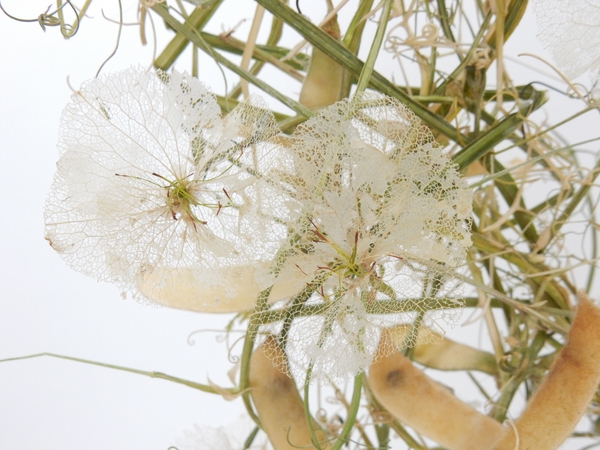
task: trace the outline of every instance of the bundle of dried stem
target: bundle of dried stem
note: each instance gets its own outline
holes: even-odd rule
[[[343,388],[332,383],[340,408],[325,407],[324,422],[331,423],[341,414],[344,424],[333,447],[338,448],[352,438],[368,448],[387,448],[392,432],[413,448],[429,448],[410,433],[420,432],[452,448],[468,448],[470,438],[482,448],[493,445],[492,435],[500,439],[495,448],[513,448],[516,435],[524,448],[553,448],[569,437],[576,422],[586,410],[592,422],[598,420],[600,398],[595,392],[598,358],[594,325],[598,311],[579,293],[579,311],[573,320],[569,299],[581,289],[594,297],[598,252],[598,226],[594,211],[599,199],[597,184],[600,160],[588,150],[596,138],[571,138],[568,126],[595,112],[595,101],[580,86],[559,85],[553,90],[578,93],[579,111],[550,124],[535,113],[564,100],[558,93],[539,89],[540,74],[530,71],[517,82],[505,47],[527,10],[527,0],[468,2],[371,1],[324,3],[323,8],[332,11],[325,23],[315,23],[280,0],[260,0],[251,35],[220,35],[208,31],[215,12],[230,5],[232,0],[209,0],[192,9],[171,0],[142,7],[160,17],[175,34],[153,64],[166,71],[176,62],[183,64],[187,44],[199,50],[245,81],[216,96],[220,109],[231,116],[244,90],[259,90],[286,106],[286,112],[273,112],[281,131],[288,134],[315,115],[314,109],[325,108],[355,90],[403,104],[431,130],[435,141],[460,169],[473,190],[471,247],[464,265],[457,263],[445,273],[464,282],[464,297],[435,299],[440,310],[448,311],[463,303],[488,331],[483,349],[448,341],[436,350],[416,339],[425,330],[417,313],[412,323],[388,323],[393,335],[384,334],[381,342],[396,339],[387,349],[411,341],[417,346],[383,359],[371,367],[371,387],[361,385],[362,374],[356,376],[351,399],[345,398]],[[294,381],[274,372],[270,361],[254,348],[262,326],[297,318],[326,318],[323,334],[341,323],[356,302],[335,309],[307,301],[325,281],[309,273],[291,303],[278,310],[269,305],[284,295],[280,286],[251,285],[252,298],[236,297],[229,310],[254,309],[252,314],[242,313],[237,317],[247,327],[236,394],[242,392],[249,414],[256,419],[252,399],[269,437],[288,446],[287,436],[275,433],[267,424],[284,417],[278,404],[265,407],[259,390],[271,388],[256,378],[257,366],[284,385],[297,416],[306,415],[308,398],[300,399]],[[454,370],[473,382],[491,407],[487,416],[464,405],[412,365],[411,360],[442,370]],[[365,142],[370,124],[353,112],[338,128],[314,138],[333,145],[354,126],[358,131],[327,176],[323,187],[344,171],[341,164],[356,142]],[[541,9],[540,20],[547,25],[556,23],[577,37],[590,36],[585,71],[596,61],[596,31],[572,27],[550,1]],[[457,423],[444,429],[431,415],[441,411],[401,410],[409,398],[445,403],[461,413],[447,415]],[[301,252],[291,241],[297,261],[314,258],[314,248],[333,240],[316,228],[317,219],[305,223],[316,229]],[[290,357],[279,344],[289,328],[284,324],[278,343],[271,336],[262,344],[288,364]],[[524,394],[528,407],[515,423],[515,429],[501,428],[505,418],[517,414],[514,400]],[[431,292],[411,296],[409,288],[394,295],[427,309]],[[573,77],[584,69],[569,61],[562,45],[558,50],[560,68]],[[378,180],[369,180],[364,191],[353,192],[355,200],[375,199]],[[557,425],[538,411],[558,405],[565,406]],[[284,92],[275,89],[270,66],[293,87]],[[490,375],[485,388],[469,373],[473,369]],[[415,383],[409,386],[388,375],[396,369]],[[372,414],[359,414],[362,389]],[[63,16],[44,17],[45,24],[55,23],[66,29]],[[225,272],[226,284],[235,284],[236,265]],[[468,426],[480,423],[488,436],[475,436]],[[202,298],[200,310],[223,311]],[[367,301],[364,316],[382,311]],[[279,136],[276,143],[284,146],[299,139]],[[154,285],[155,295],[172,299],[169,286],[166,293]],[[295,44],[304,39],[312,49],[302,53]],[[358,287],[358,277],[349,263],[347,275]],[[372,132],[370,146],[378,149],[382,141]],[[354,173],[348,169],[338,182],[342,187]],[[261,40],[259,27],[270,26],[267,39]],[[332,258],[317,269],[336,267]],[[387,421],[372,423],[368,417],[388,417]],[[198,74],[197,58],[193,57],[191,73]],[[171,194],[174,187],[165,182],[160,188]],[[318,195],[307,185],[306,198]],[[210,388],[189,382],[191,386],[212,392]],[[255,386],[251,399],[245,388]],[[376,169],[361,174],[374,177]],[[377,219],[366,228],[377,229]],[[325,216],[322,205],[315,214]],[[192,298],[202,287],[191,289]],[[235,58],[244,55],[241,67]],[[269,275],[279,276],[279,267]],[[587,434],[598,436],[596,428]]]

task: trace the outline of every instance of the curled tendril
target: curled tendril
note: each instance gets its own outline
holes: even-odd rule
[[[230,346],[228,344],[228,352],[227,357],[229,362],[233,364],[238,364],[241,360],[239,356],[237,355],[233,355],[232,353],[233,349],[237,344],[237,343],[241,341],[245,338],[245,333],[244,335],[234,341]]]
[[[532,57],[540,61],[552,69],[568,86],[566,93],[566,95],[572,98],[578,98],[584,101],[589,106],[596,107],[597,100],[594,97],[593,86],[591,91],[578,83],[574,83],[567,77],[556,67],[552,64],[544,59],[536,55],[528,53],[522,53],[517,56],[525,56]],[[584,94],[581,93],[578,88],[581,88],[584,92]]]
[[[196,341],[192,339],[192,336],[195,334],[207,331],[208,330],[195,330],[188,335],[187,340],[188,345],[192,346],[195,345]]]
[[[491,63],[490,54],[490,47],[477,47],[473,53],[472,59],[472,63],[476,69],[484,69],[488,67]]]
[[[318,421],[322,423],[327,423],[327,412],[324,408],[320,407],[319,408],[316,412],[315,416]]]
[[[438,26],[433,23],[429,23],[425,25],[424,25],[422,29],[422,37],[426,39],[427,40],[434,39],[438,38],[439,30]]]
[[[28,23],[37,22],[45,33],[47,27],[61,26],[60,27],[61,34],[66,37],[72,37],[78,32],[79,26],[79,15],[75,7],[70,0],[66,0],[66,2],[54,11],[49,13],[51,5],[47,8],[45,12],[41,14],[35,19],[22,19],[9,14],[0,3],[0,9],[8,17],[16,21]],[[62,23],[60,19],[54,16],[68,4],[72,8],[76,16],[76,23],[77,25],[74,29],[71,25]]]
[[[579,92],[583,98],[588,98],[591,94],[589,90],[583,84],[579,83],[572,83],[572,85],[567,86],[566,92],[564,92],[564,94],[573,99],[577,99],[581,96],[578,95],[578,90]]]
[[[547,83],[539,81],[532,81],[526,85],[521,88],[518,95],[522,95],[529,86],[538,85],[544,86],[544,87],[564,96],[571,98],[580,98],[576,94],[574,90],[570,87],[565,91],[564,89],[560,89]],[[576,86],[586,88],[578,83],[577,82]],[[589,96],[590,94],[589,92],[583,97]]]
[[[187,340],[188,345],[192,346],[195,345],[195,341],[191,338],[195,334],[210,332],[218,334],[217,338],[217,342],[221,343],[225,341],[228,333],[236,331],[240,332],[245,333],[245,331],[237,330],[230,330],[226,333],[223,334],[223,330],[209,329],[201,329],[193,331],[188,335]]]
[[[229,341],[229,334],[232,332],[236,332],[245,333],[245,330],[229,330],[224,333],[223,330],[209,329],[201,329],[190,332],[187,338],[187,342],[189,346],[194,346],[196,342],[192,337],[195,334],[212,332],[217,334],[216,339],[217,342],[220,343],[226,342],[227,351],[227,355],[228,361],[234,364],[238,363],[240,358],[237,356],[232,354],[233,349],[239,341],[243,339],[244,335],[236,339],[230,346]]]

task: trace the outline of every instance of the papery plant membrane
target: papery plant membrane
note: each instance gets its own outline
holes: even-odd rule
[[[454,299],[457,283],[451,272],[463,264],[465,249],[470,246],[471,194],[451,161],[434,142],[432,134],[410,110],[390,97],[362,94],[334,104],[298,128],[291,137],[278,136],[273,116],[262,107],[243,103],[222,119],[217,103],[200,82],[185,74],[151,74],[132,69],[87,82],[63,112],[60,141],[61,155],[46,211],[46,238],[74,269],[115,284],[139,297],[168,306],[207,312],[244,311],[255,307],[260,291],[269,294],[255,316],[266,332],[277,333],[290,361],[280,368],[298,374],[311,368],[313,379],[351,377],[371,364],[382,328],[406,323],[416,326],[404,339],[406,347],[439,334],[418,332],[421,325],[442,335],[462,303]],[[269,303],[276,303],[272,311],[264,310]]]
[[[271,164],[277,165],[269,140],[278,130],[271,113],[258,106],[242,103],[224,119],[214,98],[198,80],[186,74],[146,73],[139,69],[131,69],[89,81],[74,96],[62,114],[59,143],[61,156],[46,207],[46,238],[68,263],[78,271],[118,285],[125,291],[168,306],[204,311],[226,311],[250,308],[262,287],[255,276],[256,267],[272,258],[276,250],[275,243],[270,245],[270,236],[277,233],[277,225],[257,227],[253,201],[260,190],[260,172]],[[245,281],[244,287],[235,281]]]
[[[171,449],[184,450],[238,450],[244,448],[251,450],[267,450],[266,444],[256,443],[248,447],[244,446],[244,442],[252,431],[255,425],[248,417],[242,416],[232,423],[222,427],[212,427],[204,425],[195,425],[193,429],[184,432],[184,436],[177,439],[176,447],[171,447]]]
[[[454,324],[459,301],[451,299],[457,284],[450,273],[462,264],[470,241],[471,192],[459,175],[455,166],[435,143],[430,132],[412,112],[395,100],[379,95],[362,94],[332,105],[299,127],[286,145],[292,150],[293,172],[273,172],[274,180],[289,193],[290,200],[285,203],[290,238],[280,255],[277,282],[287,285],[307,286],[314,291],[310,296],[300,296],[274,306],[281,320],[264,328],[278,335],[286,347],[292,373],[299,375],[311,368],[312,378],[343,378],[354,375],[370,364],[378,344],[381,329],[400,323],[425,324],[430,329],[443,333],[446,326]],[[418,333],[407,335],[405,346],[414,345]]]
[[[567,77],[575,78],[590,70],[597,72],[600,70],[600,49],[598,45],[600,38],[600,2],[596,0],[572,0],[568,2],[535,0],[533,3],[540,31],[539,35],[540,39],[551,52],[557,64]]]

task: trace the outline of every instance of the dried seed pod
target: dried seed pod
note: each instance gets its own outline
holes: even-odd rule
[[[425,327],[420,327],[416,343],[413,349],[412,358],[415,362],[431,368],[448,371],[461,370],[477,370],[495,376],[499,375],[498,366],[493,354],[448,339]],[[402,348],[411,327],[405,324],[401,324],[389,329],[392,338],[397,348]]]
[[[396,352],[381,359],[369,367],[369,384],[378,401],[398,420],[448,449],[465,450],[482,450],[506,430],[501,424],[477,411],[457,398],[449,391],[429,378],[419,370],[402,354]],[[388,330],[383,330],[379,349],[387,350],[391,344],[391,338]]]
[[[578,291],[578,307],[565,345],[556,358],[546,378],[529,402],[521,415],[514,423],[514,428],[507,429],[494,445],[491,450],[511,450],[517,447],[521,450],[553,450],[563,443],[571,433],[583,415],[596,390],[600,380],[600,309],[592,303],[583,291]]]
[[[311,448],[312,441],[305,417],[303,405],[293,378],[281,372],[278,368],[286,359],[285,355],[277,344],[273,337],[269,336],[265,341],[252,355],[250,371],[250,378],[251,396],[263,426],[263,428],[275,450],[294,450],[298,448]],[[326,436],[316,423],[314,423],[315,434],[322,449],[327,449]],[[275,361],[279,361],[277,365],[273,365]]]
[[[299,102],[311,110],[328,106],[342,99],[342,87],[344,72],[342,66],[328,56],[323,52],[315,47],[313,47],[312,55],[309,68],[300,93]],[[340,39],[340,31],[336,15],[322,27],[324,31],[336,39]]]

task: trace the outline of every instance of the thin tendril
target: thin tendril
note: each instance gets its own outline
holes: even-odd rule
[[[80,18],[79,14],[77,10],[70,0],[66,0],[66,4],[69,4],[73,10],[76,16],[76,21],[75,19],[76,26],[74,31],[70,32],[73,28],[73,26],[68,24],[62,23],[62,13],[60,13],[65,4],[61,5],[56,12],[59,13],[59,17],[61,20],[61,24],[60,28],[61,32],[65,38],[70,38],[77,34],[80,24]]]
[[[188,345],[192,346],[195,345],[195,341],[192,339],[192,335],[206,332],[219,333],[224,333],[224,331],[223,330],[211,329],[201,329],[193,331],[188,335],[187,340]],[[228,332],[236,332],[245,333],[245,330],[228,330]],[[219,341],[219,336],[217,336],[218,343],[219,342],[223,342],[224,339],[223,339]]]
[[[60,26],[62,35],[66,37],[71,37],[75,35],[79,29],[79,15],[76,9],[70,0],[66,0],[66,3],[63,4],[53,12],[49,13],[51,6],[48,7],[45,12],[41,14],[35,19],[22,19],[12,15],[5,10],[0,2],[0,9],[5,15],[13,20],[20,22],[29,23],[35,22],[39,23],[43,31],[46,31],[46,26]],[[68,31],[72,26],[62,23],[59,19],[53,16],[63,9],[68,4],[72,8],[76,16],[77,20],[76,19],[77,26],[73,32],[69,34]]]
[[[5,10],[0,1],[0,9],[5,15],[14,20],[21,22],[25,22],[29,23],[34,22],[39,22],[40,18],[41,17],[45,17],[52,16],[55,14],[67,4],[63,5],[55,11],[49,14],[48,13],[49,9],[50,11],[50,6],[48,7],[44,13],[40,14],[37,18],[33,19],[21,19],[11,15]]]
[[[98,70],[95,76],[97,78],[99,75],[105,64],[115,55],[117,51],[119,46],[122,29],[123,23],[123,13],[121,0],[118,0],[119,8],[119,25],[116,44],[115,47],[113,51],[105,60],[101,65]]]

